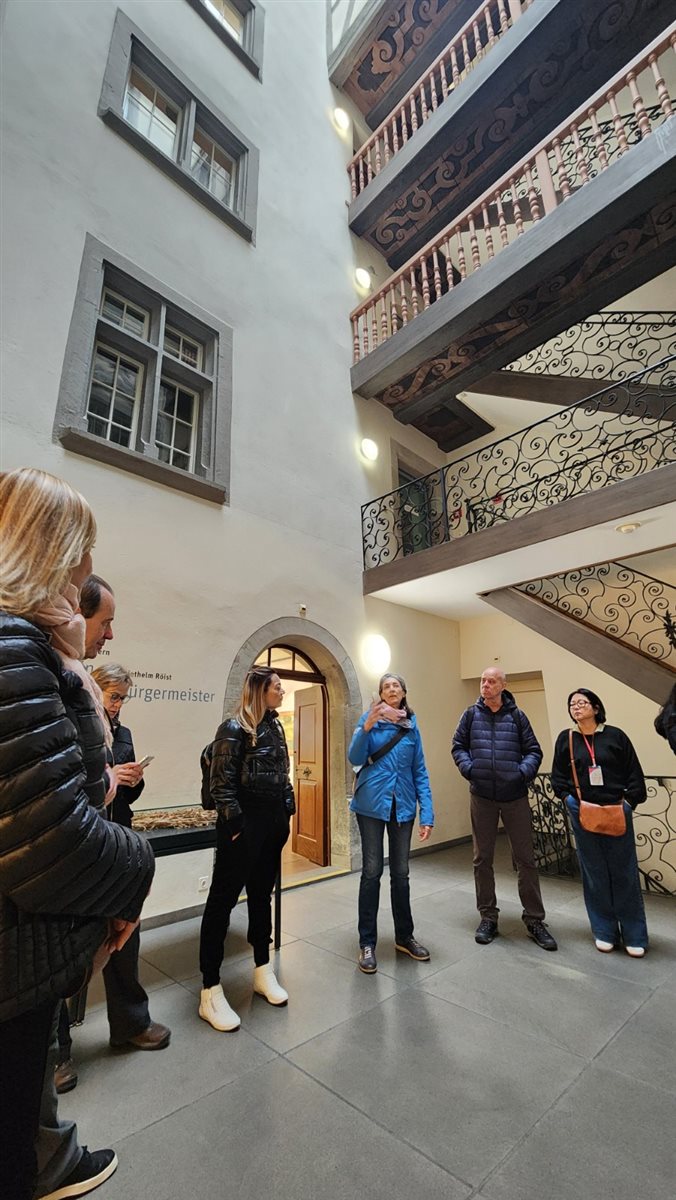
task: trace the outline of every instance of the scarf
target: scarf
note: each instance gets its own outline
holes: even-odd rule
[[[34,622],[49,632],[51,645],[58,653],[65,668],[76,674],[91,697],[103,729],[105,743],[109,750],[112,746],[112,736],[110,726],[104,709],[102,692],[97,683],[85,669],[82,661],[85,649],[85,619],[77,610],[79,599],[79,594],[74,584],[68,584],[62,593],[51,604],[47,604],[32,615]]]

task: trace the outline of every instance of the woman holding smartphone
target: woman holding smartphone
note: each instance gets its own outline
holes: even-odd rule
[[[412,830],[418,807],[420,814],[419,837],[422,842],[429,839],[434,822],[432,799],[420,734],[414,713],[407,704],[405,680],[399,676],[386,673],[379,682],[379,697],[362,717],[353,736],[349,751],[350,762],[359,769],[350,810],[356,814],[361,836],[363,863],[359,894],[359,968],[366,973],[376,972],[377,917],[383,863],[384,830],[388,832],[390,884],[396,950],[418,961],[429,961],[430,952],[414,938],[410,902],[408,865]]]

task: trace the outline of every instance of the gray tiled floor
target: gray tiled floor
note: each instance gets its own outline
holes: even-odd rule
[[[508,853],[500,844],[498,876],[502,935],[489,947],[476,946],[471,857],[467,846],[418,857],[411,863],[416,933],[432,950],[430,964],[417,964],[393,950],[387,885],[383,887],[378,974],[366,978],[355,967],[357,878],[343,876],[285,894],[279,972],[290,993],[289,1007],[276,1010],[251,993],[251,965],[243,908],[234,913],[221,980],[243,1020],[237,1034],[218,1034],[197,1017],[197,920],[154,929],[142,935],[142,976],[150,994],[152,1015],[172,1026],[172,1044],[161,1053],[111,1052],[101,984],[92,986],[87,1021],[74,1035],[80,1081],[76,1091],[62,1098],[61,1112],[78,1120],[82,1140],[92,1146],[115,1145],[121,1167],[100,1194],[113,1200],[205,1200],[226,1195],[230,1200],[387,1200],[661,1200],[672,1193],[676,1169],[673,1131],[676,1126],[676,912],[673,900],[646,899],[653,947],[644,961],[594,951],[577,882],[544,879],[543,894],[560,953],[544,954],[525,936]]]

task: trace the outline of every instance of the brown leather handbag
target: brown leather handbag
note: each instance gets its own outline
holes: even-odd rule
[[[577,796],[579,803],[579,819],[581,827],[589,832],[618,837],[623,835],[627,828],[623,802],[606,805],[600,805],[585,801],[582,797],[573,754],[573,729],[569,733],[569,749],[572,772]]]

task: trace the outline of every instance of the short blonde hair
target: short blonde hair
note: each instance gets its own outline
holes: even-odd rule
[[[126,668],[119,664],[115,663],[110,663],[98,667],[92,671],[92,677],[103,691],[108,690],[110,687],[124,685],[133,686],[133,681],[132,676]]]
[[[36,468],[19,468],[0,475],[0,541],[3,559],[0,581],[0,607],[14,615],[30,616],[63,592],[73,570],[93,547],[96,535],[96,523],[88,502],[65,481]]]

